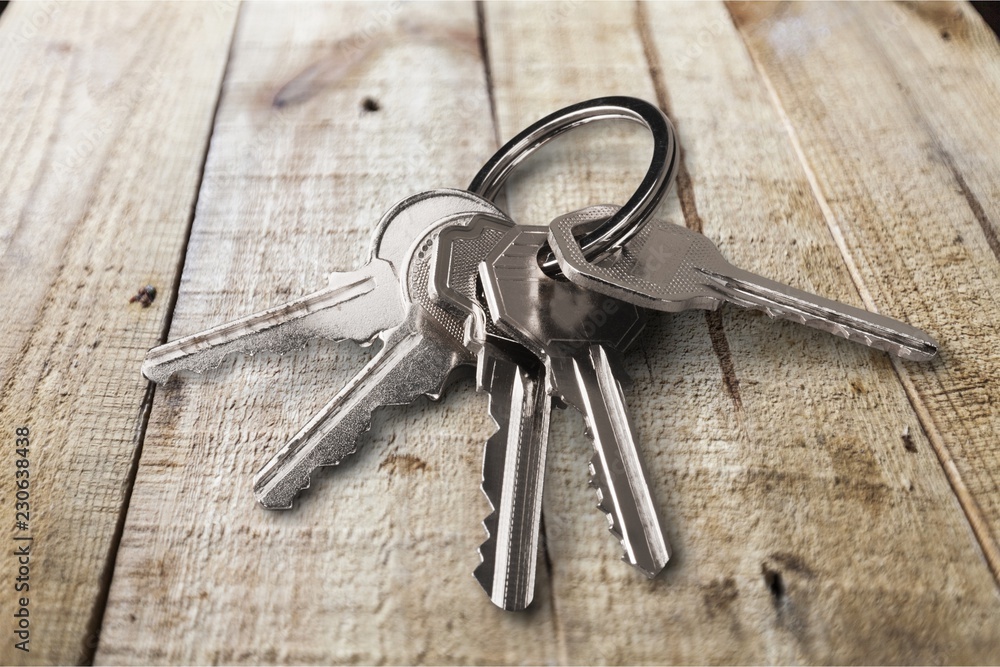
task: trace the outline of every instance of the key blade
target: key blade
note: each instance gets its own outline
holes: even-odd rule
[[[732,266],[708,238],[699,233],[663,220],[651,220],[611,261],[591,265],[583,256],[573,234],[575,229],[607,214],[609,206],[587,208],[555,219],[549,227],[549,242],[567,278],[575,284],[649,308],[669,312],[677,312],[691,308],[716,309],[725,301],[797,322],[916,361],[929,360],[937,354],[938,343],[923,331],[893,319],[804,292]]]
[[[695,269],[706,278],[706,285],[716,291],[728,301],[745,308],[763,311],[771,317],[787,319],[914,361],[930,360],[938,353],[938,342],[920,329],[881,315],[808,293],[731,266],[728,275],[702,268]]]
[[[261,505],[268,509],[289,509],[299,492],[309,487],[312,472],[318,467],[336,465],[357,451],[359,437],[370,428],[372,414],[378,407],[410,404],[421,396],[438,397],[443,391],[452,372],[467,360],[465,351],[430,326],[419,328],[411,325],[399,327],[388,335],[384,345],[372,360],[260,470],[254,479],[254,494]]]
[[[478,547],[482,561],[473,574],[495,605],[509,611],[523,610],[532,602],[534,591],[540,528],[542,492],[551,405],[551,399],[546,392],[544,370],[536,363],[528,370],[503,353],[497,345],[488,342],[479,356],[478,387],[489,394],[489,410],[498,428],[485,444],[482,483],[482,490],[493,510],[482,523],[489,537]]]
[[[552,360],[552,376],[558,383],[560,396],[584,415],[588,434],[593,439],[596,453],[591,462],[591,485],[597,489],[598,507],[608,516],[610,532],[619,539],[624,550],[623,559],[651,578],[657,575],[669,561],[670,551],[647,480],[647,474],[639,453],[635,429],[626,404],[620,381],[621,371],[611,360],[604,346],[592,345],[586,355]]]
[[[482,523],[488,537],[479,548],[481,563],[472,573],[495,605],[510,612],[526,609],[533,599],[541,514],[542,487],[551,403],[545,388],[544,371],[536,358],[521,347],[501,339],[477,298],[476,279],[480,262],[514,225],[508,220],[480,214],[466,225],[454,226],[442,231],[435,240],[429,291],[443,306],[465,320],[464,345],[477,358],[477,384],[479,390],[488,393],[490,414],[497,428],[485,445],[481,488],[492,509]]]
[[[648,576],[655,576],[669,560],[669,550],[655,507],[638,450],[634,426],[628,413],[619,379],[625,375],[617,364],[613,366],[608,350],[622,350],[642,331],[646,315],[633,304],[617,301],[565,281],[555,280],[542,272],[536,258],[548,235],[548,229],[522,226],[511,231],[480,265],[480,277],[491,318],[545,360],[550,394],[575,407],[584,417],[597,454],[594,482],[600,485],[601,506],[610,516],[612,532],[619,538],[625,551],[625,560]]]
[[[400,325],[405,317],[405,310],[394,267],[386,260],[374,259],[367,265],[356,271],[332,274],[327,288],[287,303],[170,342],[150,350],[141,366],[144,377],[158,383],[166,382],[173,374],[182,371],[204,372],[219,366],[226,357],[233,354],[253,355],[260,352],[286,353],[301,348],[312,338],[369,342],[382,330]]]

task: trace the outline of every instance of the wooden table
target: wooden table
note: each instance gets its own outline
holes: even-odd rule
[[[1000,662],[1000,333],[1000,46],[968,4],[635,4],[565,3],[208,4],[12,3],[0,17],[0,222],[2,550],[0,561],[0,663],[951,663]],[[389,205],[424,188],[464,187],[501,140],[562,105],[613,93],[654,100],[671,116],[683,145],[681,176],[661,215],[706,234],[740,267],[919,325],[942,341],[933,363],[911,363],[801,327],[736,309],[655,317],[626,364],[635,381],[628,395],[675,556],[661,576],[649,582],[626,566],[586,483],[590,445],[575,412],[553,417],[537,600],[528,613],[503,613],[491,605],[471,576],[488,507],[479,490],[482,444],[492,430],[484,396],[461,384],[442,400],[378,412],[360,456],[318,478],[292,512],[266,513],[252,499],[250,477],[371,355],[370,349],[317,342],[287,357],[231,358],[213,373],[154,388],[138,372],[150,346],[308,292],[365,259],[371,227]],[[642,173],[650,149],[639,127],[605,124],[568,137],[519,173],[508,189],[507,205],[517,220],[538,224],[583,205],[624,201]],[[29,428],[29,528],[16,528],[17,433]],[[15,649],[20,597],[28,597],[30,653]],[[13,550],[30,543],[30,592],[14,592],[20,566]],[[148,283],[157,289],[149,308],[128,299]]]

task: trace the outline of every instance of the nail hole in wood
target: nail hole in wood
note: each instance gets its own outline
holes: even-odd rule
[[[362,102],[362,108],[367,112],[374,112],[379,111],[381,107],[377,100],[371,97],[366,97]]]
[[[776,603],[781,602],[785,594],[786,590],[781,573],[773,570],[764,565],[762,571],[765,583],[773,597]]]

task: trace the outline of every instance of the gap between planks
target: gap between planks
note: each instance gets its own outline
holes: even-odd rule
[[[813,174],[798,143],[792,126],[782,108],[774,90],[752,52],[749,51],[758,72],[764,80],[769,93],[785,125],[798,157],[805,171],[814,195],[823,211],[828,226],[836,226],[836,221],[832,214],[826,201],[822,196]],[[934,437],[937,432],[931,419],[911,384],[902,374],[902,371],[895,362],[894,367],[907,393],[908,398],[919,416],[922,428],[928,433],[929,438],[935,445],[936,451],[948,477],[950,483],[962,503],[962,496],[956,488],[952,473],[957,477],[959,484],[961,479],[953,464],[949,467],[942,458],[943,443]],[[493,83],[491,79],[490,62],[485,27],[485,17],[481,0],[476,3],[481,51],[493,121],[494,134],[500,132],[496,117],[496,109],[493,97]],[[870,295],[866,287],[858,274],[851,258],[834,228],[830,230],[836,240],[844,260],[847,264],[856,287],[861,294],[867,306],[871,309]],[[133,461],[133,468],[130,472],[125,502],[120,519],[119,528],[124,524],[124,520],[128,507],[128,499],[131,493],[135,469],[138,465],[141,455],[146,423],[144,418],[141,424],[137,449]],[[647,49],[646,56],[653,83],[659,99],[662,88],[663,95],[659,102],[666,112],[668,108],[665,86],[653,70],[655,66],[650,58],[651,54],[655,55],[655,50],[651,52]],[[161,340],[165,340],[170,326],[177,297],[177,289],[180,278],[181,270],[176,275],[173,295],[167,314]],[[653,45],[647,43],[646,27],[642,18],[643,9],[641,3],[637,7],[637,15],[640,19],[638,29],[643,42],[644,49]],[[113,562],[117,552],[118,542],[120,538],[120,531],[116,529],[115,539],[111,555],[111,568],[113,572]],[[191,231],[191,224],[198,199],[197,195],[188,222],[188,234],[185,238],[185,247]],[[564,639],[558,623],[558,617],[553,598],[553,614],[556,619],[556,626],[560,642]],[[206,140],[205,156],[207,157],[207,148],[214,130],[214,115],[213,122]],[[181,269],[183,269],[186,253],[182,251],[179,261]],[[972,519],[969,515],[969,510],[963,501],[962,507],[971,524]],[[990,561],[992,571],[997,577],[997,570],[995,561]],[[217,112],[222,92],[222,88],[216,102],[216,112]],[[230,56],[235,39],[231,37],[230,46]],[[240,16],[238,16],[235,30],[239,30]],[[227,57],[226,66],[226,74],[228,74],[229,59]],[[970,496],[969,500],[975,508],[975,501]],[[980,538],[980,546],[985,550],[985,546]],[[204,157],[202,163],[202,175],[204,174]],[[948,451],[944,448],[943,455],[947,457]],[[199,196],[200,190],[201,177],[199,177]],[[550,586],[550,590],[554,592],[555,588]],[[146,395],[152,401],[152,395]],[[546,565],[550,562],[546,556]],[[103,613],[103,601],[100,609]],[[225,75],[222,82],[225,86]],[[684,216],[687,220],[687,210]],[[973,522],[974,532],[976,527]],[[981,537],[977,534],[977,540]]]
[[[717,310],[705,311],[705,319],[714,353],[718,359],[722,376],[723,385],[739,416],[743,414],[743,404],[739,389],[739,380],[736,374],[734,361],[725,331],[721,312]],[[641,43],[649,74],[657,99],[658,105],[676,127],[677,121],[673,116],[669,93],[662,79],[662,68],[652,35],[650,34],[648,17],[642,0],[636,0],[635,13],[637,35]],[[676,187],[686,227],[700,233],[703,233],[703,222],[698,212],[696,196],[685,158],[685,151],[682,145],[679,151]]]
[[[90,619],[83,649],[81,664],[93,665],[97,653],[111,586],[137,475],[141,462],[147,429],[156,394],[156,383],[149,381],[146,393],[140,406],[133,456],[126,479],[122,503],[112,537],[106,564],[101,576],[99,594]],[[165,343],[169,334],[176,306],[195,215],[201,194],[210,145],[232,56],[236,33],[239,29],[243,5],[237,6],[237,16],[230,34],[226,57],[209,128],[204,140],[195,196],[190,205],[183,241],[180,248],[170,297],[159,338],[159,344]]]
[[[969,490],[956,465],[937,425],[899,358],[890,355],[892,367],[911,404],[966,518],[996,583],[1000,588],[1000,547],[991,531],[979,505]],[[854,284],[867,310],[878,312],[872,296],[851,254],[837,219],[821,188],[817,177],[806,156],[794,125],[783,104],[777,90],[732,13],[731,1],[724,3],[729,16],[779,117],[809,185],[811,192],[821,211],[826,225],[839,250]],[[954,167],[953,161],[949,160],[948,167],[973,211],[994,253],[998,253],[997,239],[990,225],[984,221],[982,208],[974,198],[970,198],[964,180]],[[927,131],[940,147],[940,139],[921,111],[915,110]]]

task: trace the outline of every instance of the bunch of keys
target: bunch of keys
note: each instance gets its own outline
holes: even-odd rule
[[[421,396],[439,399],[458,367],[475,366],[478,389],[489,394],[489,410],[498,428],[485,444],[482,489],[493,509],[483,523],[489,535],[479,549],[483,561],[473,574],[496,605],[507,610],[524,610],[533,599],[550,410],[555,400],[582,413],[596,452],[590,462],[590,481],[627,562],[651,578],[664,568],[671,554],[652,494],[623,392],[622,352],[641,335],[648,310],[716,309],[726,302],[811,326],[911,360],[926,360],[936,355],[937,343],[922,331],[892,319],[813,295],[731,266],[704,235],[651,217],[676,175],[679,151],[671,123],[655,106],[633,97],[607,97],[572,105],[536,122],[507,143],[489,160],[466,191],[442,189],[416,194],[388,210],[374,231],[369,262],[355,271],[333,274],[327,288],[276,307],[159,346],[148,352],[141,371],[148,379],[162,383],[179,371],[206,372],[228,355],[294,351],[313,338],[382,344],[370,362],[261,469],[252,482],[256,499],[267,509],[289,509],[317,467],[337,465],[357,451],[358,438],[369,428],[373,411],[381,406],[409,404]],[[518,225],[491,202],[513,169],[546,142],[579,125],[601,119],[626,119],[644,124],[654,136],[653,159],[640,187],[624,206],[594,206],[560,217],[547,227]]]

